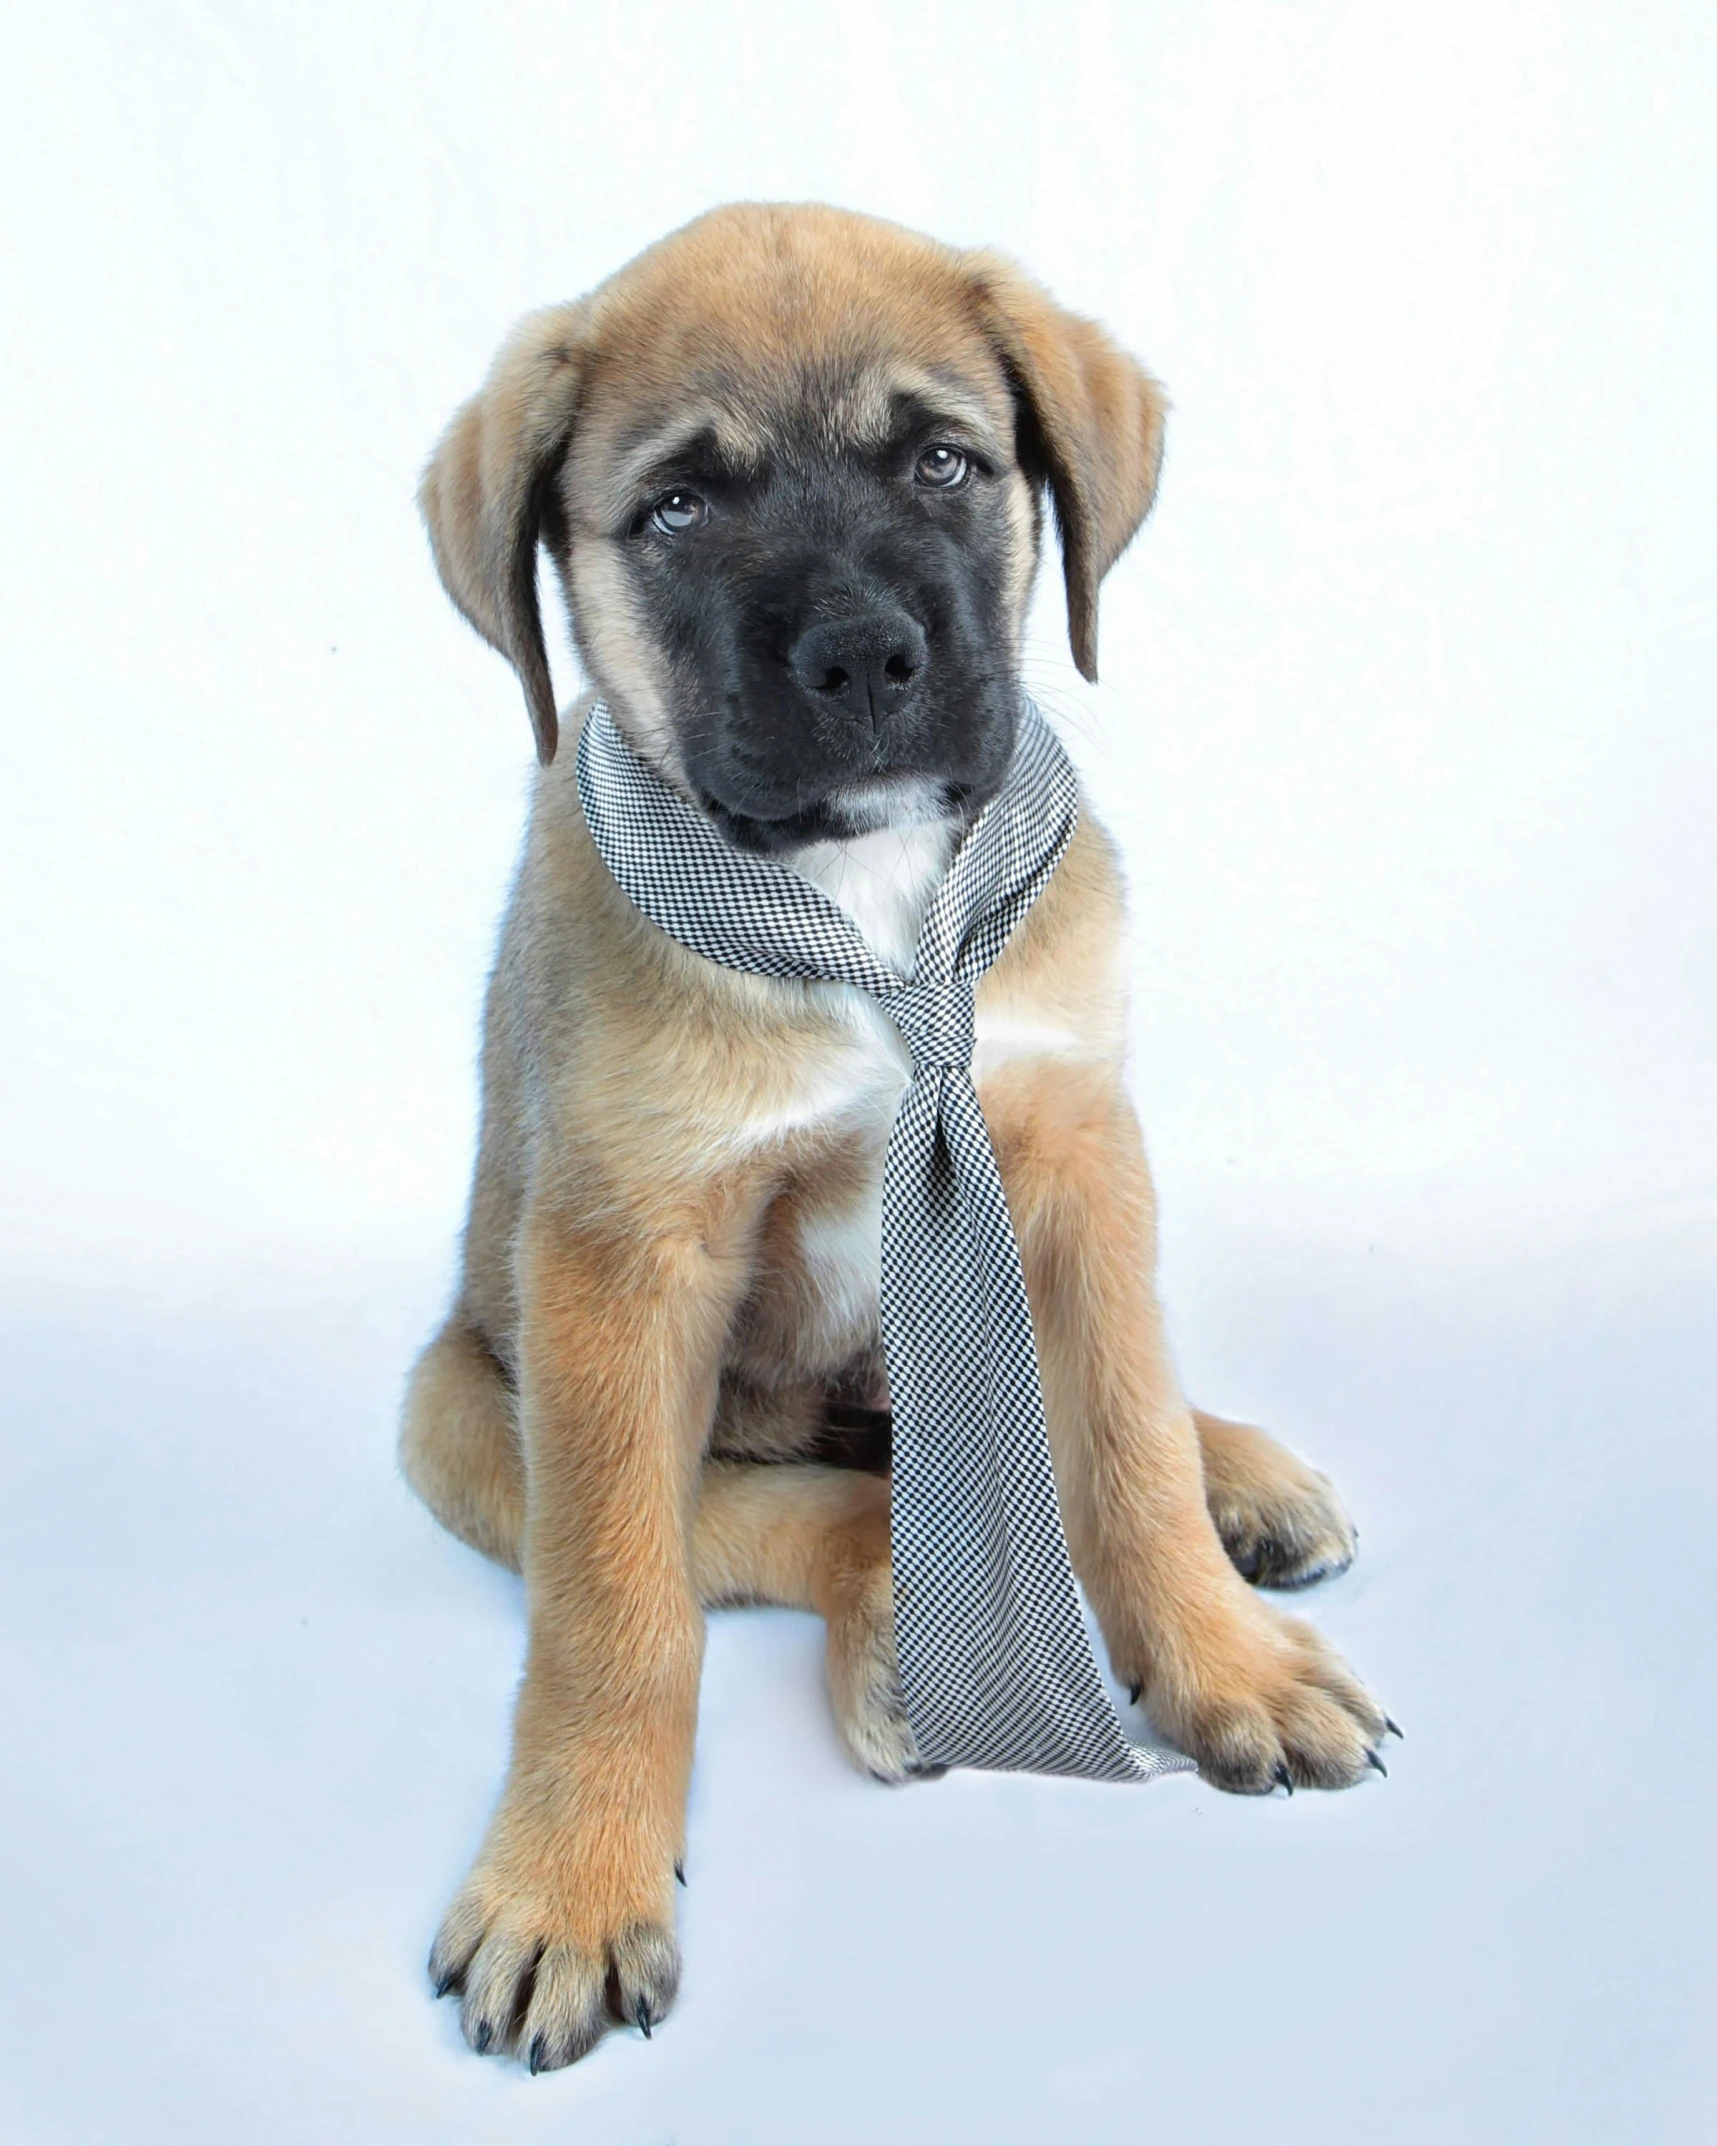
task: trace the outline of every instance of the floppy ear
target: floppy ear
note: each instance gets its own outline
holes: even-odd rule
[[[528,316],[503,346],[482,389],[454,416],[425,469],[418,494],[441,579],[458,609],[488,642],[511,660],[523,685],[542,765],[553,760],[558,739],[558,719],[540,619],[536,575],[538,543],[560,534],[561,510],[554,486],[570,437],[580,384],[580,308],[568,304]]]
[[[1021,410],[1020,457],[1025,469],[1050,487],[1063,554],[1070,641],[1076,665],[1088,681],[1096,678],[1098,586],[1138,529],[1154,499],[1160,467],[1167,402],[1160,385],[1094,323],[1063,310],[1037,285],[1002,257],[980,253],[970,259],[986,327],[1010,375]]]

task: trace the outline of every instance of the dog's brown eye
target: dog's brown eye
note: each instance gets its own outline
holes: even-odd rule
[[[945,445],[936,445],[926,449],[919,457],[914,470],[918,481],[932,488],[949,489],[963,482],[971,467],[968,457],[956,449]]]
[[[651,520],[658,529],[669,534],[679,534],[701,525],[708,517],[708,505],[699,495],[685,490],[675,490],[658,501],[651,512]]]

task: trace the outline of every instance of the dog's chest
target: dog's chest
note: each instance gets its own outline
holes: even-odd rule
[[[807,1369],[832,1370],[874,1345],[878,1318],[882,1176],[889,1127],[910,1075],[910,1059],[896,1029],[873,1000],[856,988],[832,984],[816,987],[839,1024],[794,1101],[792,1132],[810,1136],[818,1157],[783,1197],[769,1229],[758,1283],[767,1301],[758,1307],[774,1348]],[[941,824],[884,831],[800,852],[794,867],[846,911],[872,949],[895,971],[910,976],[925,910],[946,867],[953,836]]]
[[[819,843],[797,853],[792,862],[797,873],[817,886],[847,913],[876,954],[902,975],[912,975],[917,942],[928,904],[946,869],[953,848],[954,831],[949,821],[939,820],[917,825],[884,829],[836,843]]]
[[[767,1142],[788,1133],[799,1148],[809,1135],[814,1159],[783,1194],[766,1228],[750,1331],[778,1366],[830,1372],[875,1346],[878,1316],[883,1169],[890,1127],[910,1075],[910,1058],[897,1030],[876,1002],[852,986],[817,986],[839,1021],[833,1041],[810,1068],[786,1115],[774,1110],[752,1130]],[[845,909],[877,953],[900,973],[910,975],[923,914],[946,866],[951,837],[941,826],[888,832],[802,854],[795,865]],[[1077,1049],[1077,1039],[1063,1028],[1011,1013],[1000,1017],[979,1008],[976,1071],[1018,1054]]]

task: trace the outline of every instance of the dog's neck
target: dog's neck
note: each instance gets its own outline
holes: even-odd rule
[[[914,973],[918,936],[931,899],[946,870],[967,820],[941,811],[932,785],[913,781],[885,800],[874,800],[874,809],[891,811],[891,824],[777,854],[780,861],[823,891],[847,913],[872,949],[892,968],[908,978]],[[604,700],[614,722],[643,758],[690,803],[704,810],[682,767],[668,727],[653,731],[616,698]],[[592,694],[567,720],[570,728],[598,696]]]
[[[962,824],[952,818],[940,818],[809,845],[785,859],[798,874],[815,884],[845,911],[878,956],[905,977],[913,974],[919,933],[928,905],[948,866]]]

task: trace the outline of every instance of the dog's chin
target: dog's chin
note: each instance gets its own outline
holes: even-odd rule
[[[706,812],[723,834],[740,848],[766,855],[790,854],[815,844],[848,841],[886,830],[896,831],[948,822],[968,824],[989,797],[967,782],[916,775],[870,779],[837,788],[811,805],[781,817],[746,809],[706,791],[700,799]]]

